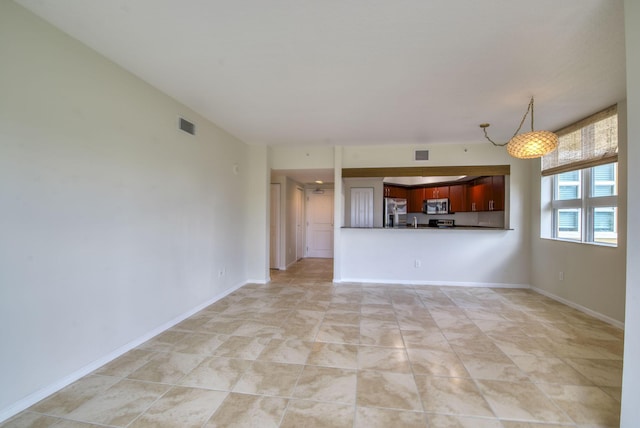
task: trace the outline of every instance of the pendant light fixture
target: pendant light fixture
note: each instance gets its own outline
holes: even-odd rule
[[[495,146],[507,146],[507,151],[511,156],[522,159],[538,158],[556,149],[558,145],[558,137],[555,133],[548,131],[534,131],[534,98],[531,96],[531,100],[519,126],[513,136],[508,143],[500,144],[496,143],[488,136],[487,129],[491,124],[485,123],[479,125],[484,131],[485,138]],[[529,112],[531,113],[531,131],[523,134],[518,134]]]

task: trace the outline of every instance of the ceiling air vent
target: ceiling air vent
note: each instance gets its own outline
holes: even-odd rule
[[[192,123],[183,118],[179,118],[179,128],[183,131],[188,133],[192,135],[195,135],[195,125]]]
[[[424,161],[429,160],[429,151],[427,150],[416,150],[415,153],[415,160],[418,161]]]

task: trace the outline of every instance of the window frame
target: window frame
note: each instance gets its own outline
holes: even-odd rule
[[[550,228],[550,235],[542,238],[556,240],[612,247],[618,247],[618,161],[605,164],[606,165],[614,164],[614,178],[613,183],[616,195],[602,196],[592,196],[596,183],[593,169],[598,166],[575,170],[579,172],[579,198],[573,199],[558,199],[560,184],[559,179],[562,172],[548,176],[552,188],[550,194],[551,198],[549,206],[551,217]],[[595,221],[595,208],[613,208],[615,213],[614,218],[614,232],[616,236],[616,243],[611,243],[596,240]],[[579,239],[573,239],[559,236],[558,211],[564,209],[579,209]]]

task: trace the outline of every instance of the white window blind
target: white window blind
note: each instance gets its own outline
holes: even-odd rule
[[[542,175],[546,176],[616,162],[618,155],[618,135],[617,104],[556,132],[559,137],[559,144],[557,150],[546,155],[542,159]]]

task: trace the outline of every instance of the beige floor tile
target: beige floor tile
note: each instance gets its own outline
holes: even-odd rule
[[[105,375],[119,377],[125,377],[145,364],[153,358],[156,354],[155,352],[139,349],[134,349],[119,357],[95,371],[95,374]]]
[[[577,426],[573,424],[558,424],[536,423],[531,422],[511,421],[507,421],[503,420],[501,425],[505,428],[572,428]],[[583,427],[586,428],[596,428],[594,427]]]
[[[479,320],[491,320],[499,322],[504,322],[507,320],[499,313],[502,311],[498,311],[481,308],[475,308],[473,309],[465,309],[463,310],[466,316],[470,319],[474,321]]]
[[[409,410],[422,410],[422,407],[413,375],[411,374],[384,372],[363,371],[358,371],[357,398],[357,402],[358,406],[371,407],[378,407]]]
[[[189,335],[189,332],[182,331],[176,330],[167,330],[144,343],[138,348],[145,349],[149,351],[164,352],[170,352],[176,344]]]
[[[226,297],[17,416],[12,426],[54,426],[58,428],[83,428],[127,425],[132,421],[141,426],[199,426],[212,413],[205,426],[342,426],[498,427],[516,428],[616,426],[615,414],[620,405],[624,331],[529,290],[364,284],[332,284],[332,259],[306,259],[283,271],[272,271],[270,284],[247,284]]]
[[[620,403],[616,400],[608,395],[599,388],[592,386],[560,385],[554,385],[546,384],[539,387],[578,424],[591,424],[600,426],[615,427],[619,426],[620,422]]]
[[[492,340],[484,334],[467,336],[461,336],[454,338],[450,338],[446,331],[444,336],[448,338],[449,343],[454,351],[459,354],[473,354],[480,353],[501,354],[502,352]]]
[[[622,388],[620,387],[610,387],[600,386],[600,390],[601,389],[610,396],[616,400],[616,401],[621,402]]]
[[[470,377],[465,367],[462,363],[457,354],[450,352],[445,352],[437,350],[419,349],[407,349],[408,356],[415,374],[424,374],[437,376],[460,377]]]
[[[525,333],[527,326],[523,323],[512,322],[504,320],[496,320],[476,319],[474,322],[482,332],[488,335],[509,336],[526,337],[526,333]]]
[[[295,398],[327,402],[336,402],[346,404],[355,404],[357,375],[355,370],[313,366],[306,366],[299,378],[293,394]]]
[[[376,408],[357,406],[356,413],[355,428],[386,428],[394,426],[405,428],[422,428],[427,427],[426,418],[423,412],[400,411],[391,409]]]
[[[395,328],[375,327],[366,327],[360,326],[360,345],[366,345],[388,347],[403,348],[404,344],[400,330],[396,326]]]
[[[270,340],[265,338],[255,338],[239,336],[231,336],[214,351],[214,355],[224,357],[252,360],[256,359],[266,346]]]
[[[272,395],[290,397],[304,366],[300,365],[261,361],[255,361],[244,373],[232,391],[242,393]]]
[[[435,329],[429,328],[426,330],[401,330],[401,332],[406,349],[419,349],[436,350],[444,352],[454,352],[448,341],[437,327]]]
[[[278,326],[265,323],[263,321],[255,320],[247,320],[236,329],[231,335],[238,336],[257,337],[266,338],[270,339],[281,332],[280,328]]]
[[[360,334],[360,327],[358,326],[343,325],[327,324],[323,323],[320,328],[316,337],[316,341],[321,342],[341,343],[350,344],[359,344]]]
[[[429,427],[436,428],[502,428],[502,424],[498,419],[482,418],[436,414],[427,414],[427,419],[429,422]]]
[[[199,333],[192,333],[176,344],[173,350],[175,352],[190,354],[197,354],[212,355],[215,350],[229,337],[225,335]]]
[[[483,379],[509,381],[513,382],[528,381],[528,377],[507,355],[501,353],[473,353],[475,354],[460,353],[459,356],[472,378],[479,379]]]
[[[290,339],[286,340],[282,339],[271,339],[257,358],[259,361],[268,361],[295,364],[304,364],[306,361],[313,347],[313,342],[304,341],[296,339]]]
[[[517,336],[511,336],[489,335],[489,337],[498,348],[507,355],[512,356],[527,356],[550,357],[555,357],[552,346],[548,340],[544,338],[537,338]]]
[[[141,380],[150,382],[171,383],[175,383],[190,372],[207,357],[203,355],[183,354],[175,352],[173,353],[165,353],[159,354],[143,366],[133,372],[127,377],[131,379]]]
[[[199,331],[204,332],[223,335],[230,335],[246,322],[244,320],[232,318],[224,316],[220,316],[213,319],[209,321],[200,327]]]
[[[233,359],[222,357],[211,357],[201,363],[193,370],[179,381],[181,385],[211,389],[226,391],[231,391],[247,368],[251,366],[252,362],[248,360]]]
[[[212,319],[213,315],[209,312],[202,311],[188,318],[174,326],[173,330],[183,330],[192,332],[196,332],[200,330],[202,326]]]
[[[558,339],[548,338],[547,342],[551,348],[554,355],[555,356],[563,358],[571,358],[577,356],[588,359],[598,359],[603,358],[603,354],[596,348],[579,340],[573,339],[564,339],[560,338]]]
[[[0,424],[0,428],[48,428],[60,421],[60,419],[53,417],[31,412],[24,412]]]
[[[616,360],[595,359],[577,358],[566,358],[565,361],[571,366],[596,385],[601,386],[620,387],[622,384],[622,371],[623,365],[622,361]]]
[[[590,385],[594,384],[561,359],[557,358],[546,358],[531,356],[516,355],[518,356],[511,356],[511,358],[517,366],[527,374],[533,383],[546,383],[576,385]]]
[[[522,382],[518,383],[489,380],[478,380],[477,384],[481,392],[497,416],[501,419],[522,420],[520,421],[537,422],[567,423],[571,422],[568,416],[543,393],[534,384]]]
[[[436,323],[431,318],[429,314],[425,317],[418,315],[412,315],[404,313],[397,314],[397,323],[401,330],[408,330],[425,331],[425,329],[439,329]]]
[[[134,421],[129,427],[134,428],[199,428],[207,421],[227,396],[228,392],[216,391],[183,387],[174,387],[152,405],[146,412]]]
[[[295,339],[309,342],[314,341],[320,327],[319,323],[300,324],[290,323],[286,322],[280,329],[279,333],[275,334],[273,338],[284,339],[284,340]]]
[[[382,322],[389,323],[396,325],[398,321],[397,320],[395,312],[391,309],[381,309],[374,307],[368,307],[362,306],[360,314],[360,322],[365,323],[369,322],[370,323]]]
[[[55,428],[101,428],[104,426],[102,425],[92,424],[88,423],[68,420],[63,419],[52,427]]]
[[[74,410],[120,381],[118,378],[105,376],[90,375],[83,378],[66,387],[60,391],[48,397],[34,405],[29,409],[37,412],[57,416],[63,416]]]
[[[165,385],[124,379],[83,404],[68,415],[69,419],[99,424],[125,426],[133,421],[171,387]]]
[[[395,348],[387,348],[368,346],[358,346],[358,368],[366,370],[386,371],[402,373],[411,373],[411,366],[405,349]]]
[[[354,345],[335,343],[329,343],[315,342],[307,360],[308,365],[353,369],[358,368],[358,346]]]
[[[345,325],[349,325],[358,326],[360,322],[360,313],[334,309],[329,309],[324,316],[323,323],[330,324]]]
[[[425,412],[440,413],[454,415],[478,416],[483,417],[496,417],[491,409],[474,383],[471,379],[461,378],[433,377],[420,375],[415,378]]]
[[[251,395],[235,393],[230,393],[218,409],[202,428],[261,428],[278,427],[285,411],[288,401],[282,398]]]
[[[316,300],[308,300],[304,299],[289,307],[293,307],[299,310],[307,310],[316,312],[320,313],[324,316],[324,312],[328,309],[330,305],[330,301]]]
[[[280,428],[320,427],[351,428],[353,425],[354,415],[353,406],[335,403],[325,403],[303,400],[290,400]]]

